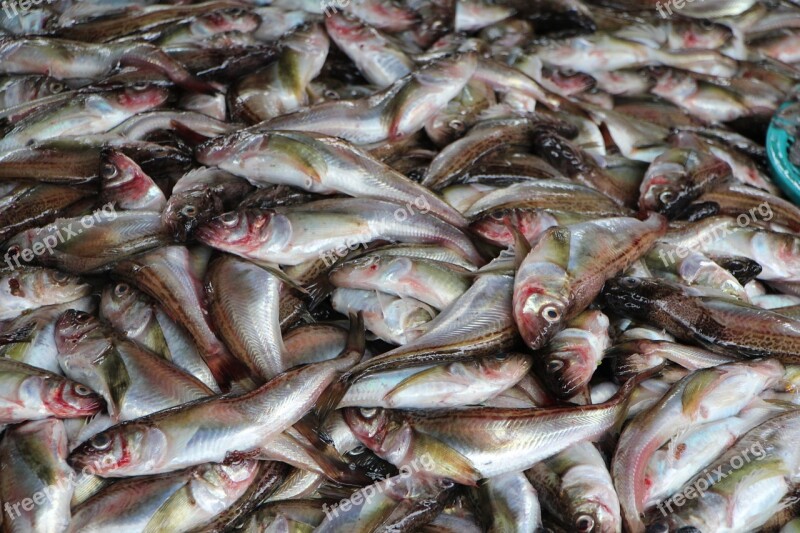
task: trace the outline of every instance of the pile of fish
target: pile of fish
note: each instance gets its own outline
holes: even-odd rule
[[[794,0],[331,0],[216,0],[157,4],[154,0],[8,0],[0,6],[0,504],[3,532],[503,532],[688,533],[800,531],[800,238],[800,209],[782,197],[770,178],[764,140],[769,120],[800,82],[800,5]]]

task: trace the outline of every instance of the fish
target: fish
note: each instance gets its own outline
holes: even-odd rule
[[[624,522],[630,531],[646,531],[641,515],[647,494],[644,475],[647,464],[655,451],[666,443],[679,429],[702,423],[711,422],[737,414],[757,395],[781,378],[784,372],[783,365],[773,359],[768,359],[726,364],[693,372],[673,385],[666,394],[651,407],[638,415],[622,432],[611,466],[612,477],[619,496]]]
[[[206,284],[206,293],[210,317],[217,326],[221,338],[237,358],[246,364],[251,373],[267,381],[288,369],[287,362],[287,350],[282,340],[280,317],[280,304],[281,294],[286,292],[283,280],[275,273],[234,256],[226,255],[216,259],[210,264]]]
[[[69,531],[98,532],[109,527],[128,529],[134,528],[179,531],[187,531],[210,522],[239,499],[254,481],[259,471],[259,461],[244,460],[235,462],[204,465],[165,475],[135,477],[112,484],[75,509]]]
[[[101,324],[97,318],[84,312],[69,310],[59,318],[55,328],[55,340],[58,350],[58,361],[65,375],[98,391],[103,397],[109,414],[113,422],[135,419],[165,409],[210,396],[213,392],[198,380],[162,358],[129,340],[117,338],[111,329]]]
[[[539,495],[542,507],[557,517],[561,517],[563,526],[579,532],[594,531],[608,533],[620,533],[622,529],[619,501],[603,456],[592,443],[582,442],[573,445],[561,452],[537,464],[524,472]]]
[[[379,407],[391,409],[429,409],[450,408],[480,404],[494,397],[517,384],[531,370],[532,362],[528,355],[517,353],[503,353],[498,355],[482,358],[475,361],[453,363],[382,372],[370,375],[351,386],[337,407]]]
[[[71,522],[70,503],[74,487],[72,483],[75,474],[67,463],[67,438],[64,423],[56,417],[23,423],[6,430],[0,445],[0,459],[3,465],[3,471],[0,475],[0,498],[9,503],[3,528],[10,532],[49,531],[66,531]],[[25,505],[29,498],[38,494],[47,494],[47,498],[43,498],[34,505]]]
[[[24,259],[27,251],[33,256],[33,252],[29,249],[25,250],[14,255],[9,250],[6,260],[10,268],[0,270],[0,301],[3,305],[0,309],[0,320],[8,320],[16,318],[26,312],[50,305],[57,305],[78,300],[87,296],[91,293],[91,286],[83,281],[80,277],[53,269],[17,264],[17,268],[12,264],[12,260]]]
[[[94,311],[96,307],[95,299],[91,296],[61,304],[44,306],[29,312],[11,320],[5,321],[0,327],[0,356],[24,363],[57,374],[63,374],[57,359],[58,352],[54,334],[56,323],[63,313],[69,310],[75,310],[90,313]]]
[[[268,184],[287,185],[322,194],[343,193],[354,197],[388,201],[407,206],[408,210],[430,212],[456,227],[463,228],[467,224],[460,213],[429,190],[378,161],[362,150],[337,137],[292,131],[276,131],[257,133],[245,131],[226,137],[215,139],[198,148],[197,157],[204,164],[213,165],[247,179],[257,187]]]
[[[624,416],[637,379],[627,381],[612,398],[603,404],[545,409],[510,409],[483,407],[473,407],[456,410],[389,410],[378,408],[344,408],[345,420],[361,442],[376,454],[399,467],[406,466],[427,454],[433,459],[433,466],[428,473],[451,479],[462,484],[475,486],[478,480],[527,469],[540,461],[558,453],[574,443],[598,438],[617,425]]]
[[[541,348],[572,318],[582,312],[601,291],[604,283],[619,271],[625,269],[651,246],[666,230],[666,220],[661,216],[652,212],[645,221],[625,217],[609,218],[567,226],[549,228],[539,239],[529,253],[521,262],[514,281],[513,306],[514,319],[525,342],[533,350]]]
[[[218,249],[258,262],[293,266],[312,259],[327,259],[331,265],[337,256],[346,255],[348,249],[354,249],[377,240],[387,241],[400,240],[411,243],[444,245],[476,264],[483,264],[484,260],[467,237],[457,228],[448,224],[437,217],[412,205],[408,206],[377,200],[342,198],[316,201],[298,206],[265,210],[249,209],[225,213],[199,229],[195,235],[201,242]]]
[[[641,211],[657,211],[672,219],[676,216],[692,202],[705,192],[718,187],[732,177],[732,170],[727,163],[707,152],[683,148],[675,148],[664,152],[654,160],[648,168],[640,187],[639,207]]]
[[[411,73],[415,67],[413,60],[398,46],[389,38],[380,31],[359,19],[342,14],[335,13],[325,19],[325,27],[330,37],[336,44],[356,65],[367,81],[380,88],[388,87],[398,80]]]
[[[76,418],[95,415],[104,405],[100,396],[86,386],[56,374],[19,362],[6,358],[0,358],[0,400],[2,404],[0,411],[0,423],[5,424],[23,422],[29,420],[40,420],[52,417],[61,418]]]
[[[443,58],[423,65],[384,89],[368,97],[349,100],[338,100],[317,104],[272,119],[258,125],[258,129],[303,131],[339,137],[358,145],[398,140],[410,136],[423,128],[426,122],[464,88],[475,72],[478,63],[476,53],[466,52]]]
[[[696,343],[715,353],[737,357],[776,357],[788,363],[794,363],[798,358],[797,339],[800,334],[800,324],[794,319],[736,300],[711,296],[694,296],[685,293],[681,286],[663,280],[623,277],[609,281],[604,288],[604,297],[610,310],[627,317],[635,317],[665,330],[680,340],[690,343]],[[631,288],[636,294],[631,298]]]
[[[391,344],[405,345],[415,340],[422,335],[430,322],[437,314],[436,310],[425,303],[410,297],[399,297],[378,291],[373,291],[356,289],[336,288],[331,295],[331,305],[333,309],[342,314],[359,313],[363,315],[367,330],[380,339]]]
[[[388,293],[396,296],[413,298],[440,310],[445,309],[455,301],[469,288],[470,282],[469,276],[443,263],[396,255],[386,255],[379,252],[372,252],[337,264],[329,274],[330,282],[337,287],[365,290],[374,290]]]
[[[92,43],[47,37],[4,37],[0,43],[0,56],[3,65],[0,72],[4,74],[45,74],[58,80],[81,79],[101,79],[111,73],[120,66],[132,66],[161,72],[178,85],[199,92],[216,92],[213,87],[195,77],[182,65],[156,46],[148,43]],[[54,62],[53,58],[62,58]]]
[[[554,335],[547,347],[538,354],[534,362],[540,374],[554,393],[561,398],[566,399],[571,397],[586,386],[605,356],[610,344],[608,317],[600,311],[588,310],[567,321],[567,327]]]
[[[204,277],[208,254],[201,249],[190,250],[184,246],[174,245],[159,248],[150,253],[120,262],[114,268],[114,275],[136,287],[161,304],[168,316],[187,331],[196,344],[200,353],[217,383],[223,390],[229,387],[233,381],[243,379],[247,374],[245,365],[234,357],[218,337],[209,322],[207,302],[202,288],[200,279]]]
[[[20,257],[27,261],[35,260],[39,264],[77,274],[104,272],[112,269],[115,263],[127,258],[170,243],[169,238],[161,223],[161,213],[148,211],[127,211],[117,212],[113,204],[106,204],[84,216],[58,220],[41,228],[32,228],[15,236],[6,243],[6,254],[18,265]]]
[[[318,75],[327,57],[329,48],[329,38],[320,24],[311,24],[306,27],[301,27],[284,39],[283,48],[274,62],[240,79],[228,94],[229,106],[235,115],[252,124],[256,124],[302,107],[308,104],[306,89],[311,80]]]
[[[357,337],[339,358],[303,367],[284,373],[252,391],[240,396],[213,396],[160,411],[113,426],[99,433],[73,450],[68,459],[73,468],[89,467],[95,475],[114,478],[135,475],[167,473],[206,463],[246,457],[243,452],[253,451],[294,424],[308,412],[321,394],[341,372],[353,365],[363,355],[363,339],[359,350]],[[353,336],[364,335],[360,330]]]

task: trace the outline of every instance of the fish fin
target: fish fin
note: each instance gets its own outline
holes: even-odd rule
[[[451,447],[431,436],[415,432],[413,440],[414,456],[419,457],[429,456],[435,465],[433,474],[448,478],[457,483],[468,486],[477,486],[477,481],[484,477],[476,468],[469,459]]]
[[[357,470],[352,470],[347,463],[340,458],[333,456],[330,451],[322,451],[312,445],[306,444],[295,439],[298,443],[318,465],[325,476],[338,483],[351,486],[362,486],[370,484],[373,482],[370,478],[363,473]]]
[[[197,504],[191,494],[191,480],[193,475],[191,473],[185,484],[172,494],[152,515],[143,529],[141,533],[160,533],[166,531],[175,531],[180,523],[186,520],[187,516],[181,516],[184,514],[193,514]]]
[[[506,223],[507,228],[514,238],[514,244],[513,248],[514,252],[514,256],[515,270],[518,270],[525,258],[527,257],[531,250],[530,244],[519,229],[507,220]]]
[[[0,335],[0,345],[10,344],[22,342],[27,342],[32,340],[32,335],[35,328],[35,322],[31,322],[8,333]]]
[[[433,367],[416,373],[403,380],[390,390],[383,396],[383,401],[390,402],[392,398],[413,387],[414,387],[427,380],[433,375],[442,372],[444,366],[440,365],[437,365]]]
[[[276,264],[268,262],[250,259],[248,259],[249,261],[279,278],[283,282],[293,289],[296,290],[305,296],[310,298],[311,294],[306,288],[301,286],[284,272]]]

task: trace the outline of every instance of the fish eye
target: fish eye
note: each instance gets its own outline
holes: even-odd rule
[[[370,419],[375,417],[377,413],[377,409],[375,408],[362,408],[364,409],[360,409],[360,414],[365,418]]]
[[[239,217],[237,213],[233,212],[229,212],[224,214],[219,217],[220,221],[227,227],[232,227],[236,225],[238,221]]]
[[[115,296],[120,297],[124,296],[128,293],[130,288],[128,284],[126,283],[120,283],[115,286],[114,291]]]
[[[509,358],[509,354],[505,352],[502,352],[494,356],[494,358],[498,361],[504,361],[508,359]]]
[[[714,26],[713,25],[712,21],[707,19],[702,19],[700,22],[700,26],[704,29],[710,29]]]
[[[7,249],[7,254],[10,255],[19,255],[21,251],[21,249],[20,245],[16,244],[14,244]]]
[[[634,277],[625,277],[619,279],[619,283],[623,288],[632,289],[637,288],[641,283],[641,279]]]
[[[77,384],[74,388],[74,392],[79,396],[81,396],[85,397],[91,395],[93,391],[87,387],[81,384]]]
[[[668,204],[673,200],[675,195],[672,191],[663,191],[659,196],[659,200],[660,200],[662,204]]]
[[[340,95],[335,91],[330,89],[328,89],[323,92],[323,96],[327,99],[336,99],[336,100],[340,99]]]
[[[55,93],[59,93],[63,91],[65,87],[66,86],[62,83],[58,82],[53,82],[50,84],[50,88],[51,92]]]
[[[548,305],[542,309],[541,316],[547,321],[551,323],[558,321],[561,317],[561,312],[556,306],[552,305]]]
[[[367,448],[363,445],[359,445],[348,452],[349,455],[351,455],[355,456],[360,455],[366,452]]]
[[[651,525],[646,529],[646,533],[669,533],[669,528],[668,524],[662,521],[658,521]]]
[[[591,516],[587,515],[581,515],[576,519],[575,524],[578,531],[582,533],[591,531],[594,529],[595,521]]]
[[[456,119],[452,119],[448,124],[448,126],[452,129],[456,131],[461,131],[465,128],[465,124],[463,121]]]
[[[68,282],[70,278],[70,275],[61,271],[55,271],[52,276],[53,281],[57,283],[58,284],[62,284]]]
[[[102,176],[107,179],[113,178],[118,174],[118,170],[116,166],[112,164],[108,163],[103,165],[101,172]]]
[[[81,312],[76,312],[75,317],[75,321],[78,323],[85,323],[89,321],[91,317],[91,315],[85,312],[79,311]]]
[[[195,216],[197,212],[197,208],[191,204],[184,206],[180,211],[181,214],[187,217],[193,217]]]
[[[148,88],[150,84],[147,82],[138,82],[131,85],[131,88],[135,91],[140,92]]]
[[[564,362],[558,359],[554,359],[547,362],[547,373],[555,373],[561,370],[564,366]]]
[[[110,436],[105,433],[99,433],[90,439],[90,445],[97,450],[101,451],[109,448],[111,444],[111,440]]]

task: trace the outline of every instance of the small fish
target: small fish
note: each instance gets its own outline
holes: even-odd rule
[[[112,330],[87,313],[70,310],[63,314],[56,324],[55,337],[60,365],[65,375],[98,391],[104,397],[108,412],[114,422],[130,420],[211,395],[212,391],[198,380],[155,354],[129,340],[117,338]]]
[[[582,533],[592,532],[605,533],[621,533],[622,529],[619,501],[609,472],[602,455],[592,443],[582,442],[574,444],[558,454],[535,465],[524,473],[540,495],[542,507],[554,515],[567,529]]]
[[[377,240],[391,241],[396,240],[412,243],[444,245],[477,264],[483,264],[484,261],[471,242],[460,230],[427,212],[423,212],[415,207],[376,200],[342,198],[313,202],[301,205],[265,211],[251,209],[227,213],[211,221],[197,232],[197,238],[208,245],[252,260],[275,264],[296,265],[309,260],[330,257],[334,251],[352,249]]]
[[[276,61],[265,67],[240,79],[231,89],[228,95],[230,107],[236,115],[251,123],[256,123],[273,118],[306,105],[308,101],[306,89],[311,80],[318,75],[328,55],[329,43],[328,37],[319,24],[312,24],[307,27],[296,30],[284,40],[283,47]]]
[[[0,444],[0,458],[3,468],[0,478],[0,498],[9,504],[6,514],[4,530],[10,533],[66,531],[71,522],[70,502],[74,488],[73,479],[75,474],[66,462],[68,452],[66,430],[62,421],[54,418],[32,421],[7,429]],[[38,494],[46,494],[48,498],[42,498],[33,505],[24,505]]]
[[[84,385],[35,367],[5,358],[0,358],[0,423],[5,424],[22,422],[28,420],[38,420],[50,417],[65,418],[75,418],[94,415],[101,409],[103,404],[100,396]]]
[[[644,221],[626,217],[604,219],[562,227],[551,228],[545,232],[521,263],[514,282],[513,308],[515,321],[525,342],[533,349],[542,348],[572,318],[582,312],[601,291],[604,283],[641,256],[666,231],[666,219],[653,213]]]
[[[103,160],[101,174],[102,179],[100,201],[106,203],[111,203],[120,210],[145,211],[162,211],[167,203],[163,192],[142,170],[135,162],[121,152],[111,150],[103,154]]]
[[[0,320],[6,320],[13,319],[28,311],[51,305],[57,305],[77,300],[90,294],[91,286],[85,283],[79,277],[59,271],[40,267],[20,266],[14,268],[11,262],[15,257],[10,251],[6,256],[7,262],[11,268],[0,270]],[[18,253],[15,258],[20,258]]]

